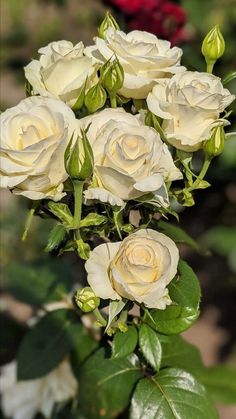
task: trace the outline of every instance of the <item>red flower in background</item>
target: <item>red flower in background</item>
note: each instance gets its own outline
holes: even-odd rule
[[[136,29],[147,31],[153,33],[159,37],[170,40],[172,44],[177,44],[186,39],[184,27],[186,20],[186,14],[184,9],[180,6],[171,1],[159,0],[106,0],[106,3],[112,4],[121,12],[125,15],[129,28],[133,30]]]

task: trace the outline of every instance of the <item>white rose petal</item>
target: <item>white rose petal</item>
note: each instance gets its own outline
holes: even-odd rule
[[[59,98],[71,107],[74,105],[82,89],[86,82],[86,89],[88,89],[94,85],[97,81],[97,65],[94,64],[94,60],[84,55],[84,44],[81,42],[74,46],[71,42],[65,41],[57,41],[51,43],[47,46],[39,50],[40,56],[39,60],[34,60],[25,67],[25,76],[33,88],[34,93],[43,96]]]
[[[144,303],[147,307],[152,308],[165,309],[171,302],[168,292],[167,286],[177,273],[177,267],[179,259],[179,252],[174,242],[168,237],[163,234],[150,229],[145,230],[140,230],[130,235],[122,242],[101,244],[90,253],[90,257],[85,266],[88,275],[87,279],[89,284],[97,296],[105,299],[109,298],[113,300],[119,299],[123,297],[139,303]]]
[[[99,63],[103,63],[110,59],[117,57],[121,64],[124,70],[124,83],[119,93],[125,97],[138,99],[142,99],[146,98],[148,94],[159,79],[173,76],[171,75],[186,70],[180,65],[180,61],[182,54],[182,49],[175,47],[171,48],[170,43],[159,39],[154,35],[144,31],[132,31],[126,35],[124,32],[116,30],[112,28],[108,28],[104,40],[100,38],[95,38],[95,46],[85,47],[85,54],[89,57],[91,57]]]
[[[105,202],[109,202],[113,205],[120,205],[124,201],[135,199],[151,192],[158,197],[157,201],[162,201],[161,205],[168,205],[168,195],[165,188],[165,181],[174,180],[182,178],[182,174],[175,166],[171,155],[166,145],[162,142],[158,133],[152,128],[145,126],[141,118],[126,112],[122,109],[106,109],[91,116],[84,118],[79,121],[80,126],[85,130],[88,126],[87,136],[93,148],[95,165],[94,178],[94,182],[85,193],[85,198],[90,200],[94,198]]]
[[[1,368],[0,392],[1,394],[1,408],[6,417],[14,419],[33,419],[37,413],[42,413],[46,418],[50,418],[55,403],[67,401],[75,396],[78,389],[78,385],[73,375],[69,362],[65,360],[54,370],[47,375],[39,379],[23,381],[17,381],[17,366],[15,361]]]
[[[155,86],[147,98],[147,104],[150,111],[163,119],[162,127],[165,133],[168,142],[177,148],[186,151],[195,151],[201,148],[204,141],[209,138],[212,128],[219,124],[225,125],[229,124],[227,120],[220,118],[220,114],[236,97],[223,87],[220,79],[212,74],[187,71],[183,73],[174,75],[170,80],[164,80]]]
[[[0,115],[1,131],[0,164],[1,176],[1,187],[13,189],[13,193],[25,196],[33,200],[48,198],[55,200],[59,200],[63,195],[63,183],[68,177],[64,165],[64,152],[73,133],[77,133],[78,127],[78,123],[71,109],[61,101],[51,98],[46,98],[34,96],[23,100],[16,106],[7,110]]]

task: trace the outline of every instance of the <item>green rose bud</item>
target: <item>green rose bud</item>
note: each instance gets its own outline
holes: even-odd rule
[[[92,289],[90,287],[86,287],[78,290],[75,295],[75,301],[78,306],[81,310],[85,312],[89,312],[93,311],[99,306],[100,302],[100,298],[96,296]]]
[[[111,14],[110,12],[107,12],[105,17],[100,26],[98,30],[98,34],[100,38],[104,39],[106,34],[107,29],[110,27],[115,29],[118,30],[120,29],[118,24],[114,18]]]
[[[65,167],[67,172],[72,180],[84,181],[90,177],[91,177],[93,172],[94,162],[93,152],[85,131],[81,131],[81,137],[79,136],[73,146],[72,143],[73,139],[72,137],[70,141],[65,152],[64,160],[65,162]]]
[[[219,155],[223,152],[225,140],[224,126],[220,125],[211,130],[213,131],[209,140],[205,142],[204,146],[204,150],[206,154],[209,158],[212,158]]]
[[[117,58],[113,61],[109,61],[102,67],[101,71],[102,79],[102,83],[106,90],[110,93],[115,93],[122,87],[124,80],[124,71],[122,67]]]
[[[206,36],[203,41],[201,50],[203,55],[205,58],[206,62],[209,67],[209,72],[212,72],[212,69],[216,61],[224,54],[225,48],[225,42],[222,34],[218,25],[216,25]]]
[[[94,86],[86,93],[84,103],[89,113],[93,113],[103,107],[106,101],[106,97],[107,97],[105,89],[104,89],[100,83],[99,83]]]

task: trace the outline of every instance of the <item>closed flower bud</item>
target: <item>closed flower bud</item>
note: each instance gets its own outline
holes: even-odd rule
[[[89,312],[93,311],[99,306],[100,302],[100,298],[96,296],[92,289],[90,287],[86,287],[78,290],[75,295],[75,301],[78,306],[81,310],[85,312]]]
[[[106,101],[106,97],[107,97],[105,89],[104,89],[100,83],[98,83],[90,89],[87,93],[85,97],[84,103],[89,113],[93,113],[103,107]]]
[[[124,79],[124,71],[121,65],[117,59],[113,60],[115,61],[109,61],[105,64],[101,70],[102,78],[102,83],[106,90],[110,93],[115,93],[122,87]]]
[[[217,24],[206,36],[203,41],[202,46],[202,53],[207,63],[214,63],[224,54],[225,48],[225,42],[219,27]]]
[[[84,181],[92,176],[94,163],[93,152],[85,131],[81,131],[81,137],[79,136],[73,146],[72,143],[73,138],[70,141],[65,152],[64,160],[65,162],[65,167],[68,174],[72,180]]]
[[[107,29],[110,28],[110,27],[115,29],[118,30],[120,29],[118,24],[114,18],[111,14],[110,12],[107,12],[105,17],[100,26],[98,30],[98,33],[99,37],[104,39],[106,34]]]
[[[223,125],[219,125],[212,130],[212,134],[209,140],[205,142],[204,146],[204,150],[207,156],[210,158],[220,155],[223,152],[225,140],[225,136],[224,129]]]

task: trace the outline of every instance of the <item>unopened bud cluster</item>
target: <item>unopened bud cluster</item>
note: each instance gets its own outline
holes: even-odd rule
[[[100,38],[104,39],[106,34],[107,29],[110,28],[110,27],[115,29],[118,30],[120,29],[118,24],[114,18],[111,14],[112,13],[107,12],[105,17],[98,30],[98,34]]]
[[[204,145],[204,150],[207,156],[210,158],[220,155],[223,151],[225,142],[225,137],[224,128],[221,124],[212,130],[212,133],[210,138]]]
[[[202,45],[202,53],[206,60],[207,64],[213,64],[224,54],[225,48],[225,42],[222,34],[218,25],[217,25],[212,29],[211,29],[204,39]]]

